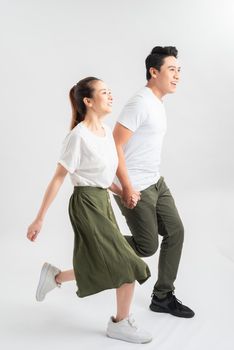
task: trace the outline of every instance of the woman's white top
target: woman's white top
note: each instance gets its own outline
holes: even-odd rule
[[[102,125],[105,131],[105,136],[102,137],[95,134],[90,130],[81,122],[68,133],[63,142],[62,148],[58,162],[69,172],[72,183],[75,186],[89,186],[107,188],[112,184],[118,165],[118,157],[111,129],[107,125],[103,124]]]

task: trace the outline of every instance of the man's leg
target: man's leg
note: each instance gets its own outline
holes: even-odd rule
[[[181,255],[184,237],[184,231],[182,223],[175,205],[174,200],[168,188],[165,183],[162,177],[155,186],[158,192],[158,198],[156,206],[156,212],[158,224],[158,233],[163,236],[163,238],[160,249],[158,272],[158,279],[154,287],[150,308],[152,311],[159,312],[169,313],[175,316],[187,318],[190,318],[194,316],[194,312],[188,307],[184,305],[177,299],[173,293],[174,289],[174,282],[176,278]]]
[[[174,291],[174,282],[176,278],[182,251],[184,236],[184,228],[172,196],[162,177],[161,177],[156,186],[158,193],[158,198],[156,206],[156,211],[158,226],[158,232],[163,238],[160,249],[158,271],[158,279],[154,287],[154,294],[160,298],[164,298],[168,292]]]
[[[194,316],[194,312],[189,308],[178,301],[173,293],[175,281],[179,264],[183,242],[183,226],[174,202],[173,198],[162,177],[161,177],[158,182],[145,190],[141,191],[141,199],[134,209],[128,209],[123,206],[119,197],[115,196],[116,201],[126,219],[126,221],[133,236],[125,236],[128,242],[139,256],[144,257],[152,255],[156,252],[158,245],[158,233],[164,237],[160,249],[159,264],[159,273],[158,280],[155,285],[150,306],[151,311],[170,313],[175,316],[190,318]]]
[[[153,255],[156,251],[158,247],[158,229],[156,213],[156,206],[157,198],[158,194],[154,185],[145,190],[141,191],[141,200],[137,204],[136,208],[130,209],[126,208],[121,202],[121,200],[118,196],[114,196],[115,199],[122,213],[126,220],[128,226],[131,232],[132,236],[125,236],[126,239],[138,256],[145,257]]]

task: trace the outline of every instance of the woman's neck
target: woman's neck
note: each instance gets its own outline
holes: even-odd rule
[[[90,114],[86,114],[84,121],[81,123],[84,125],[91,131],[96,134],[100,136],[106,135],[105,134],[102,124],[101,120],[102,119],[95,114],[94,114],[88,113]]]
[[[101,129],[102,127],[101,118],[95,114],[93,113],[87,113],[83,122],[84,125],[89,128],[97,131]]]

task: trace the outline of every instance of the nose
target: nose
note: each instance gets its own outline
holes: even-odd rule
[[[112,101],[113,99],[112,93],[109,91],[108,95],[108,99]]]
[[[176,69],[174,76],[175,79],[178,80],[179,80],[180,76],[180,71],[177,71]]]

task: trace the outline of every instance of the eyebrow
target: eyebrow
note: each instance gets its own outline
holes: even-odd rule
[[[181,69],[181,67],[178,67],[171,65],[167,67],[170,68],[176,68]]]

